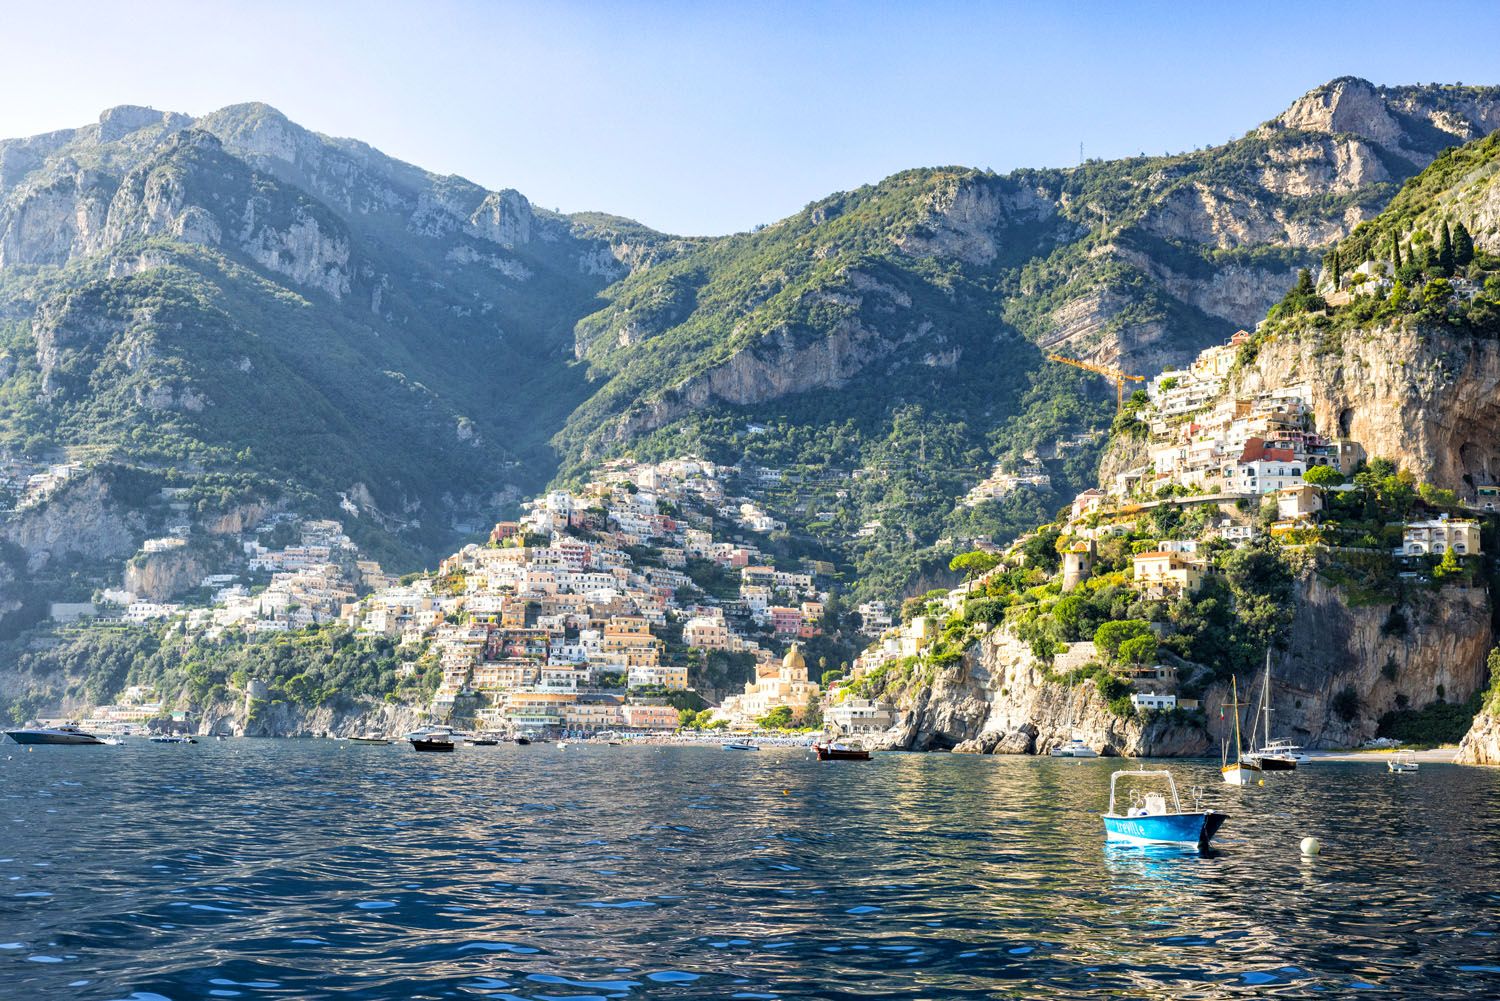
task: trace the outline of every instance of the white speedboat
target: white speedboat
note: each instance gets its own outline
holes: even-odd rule
[[[196,738],[188,736],[167,734],[165,735],[156,735],[149,738],[149,742],[164,744],[197,744]]]
[[[1413,773],[1419,771],[1419,765],[1414,756],[1411,752],[1396,752],[1388,760],[1388,771],[1396,774]]]
[[[37,726],[5,731],[6,735],[19,744],[88,745],[102,745],[108,742],[104,739],[85,731],[75,723],[65,723],[49,727]]]

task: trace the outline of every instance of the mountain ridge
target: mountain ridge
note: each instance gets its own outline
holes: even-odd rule
[[[0,447],[36,459],[79,454],[158,469],[174,484],[226,476],[267,504],[346,518],[363,541],[402,567],[420,566],[515,498],[614,454],[699,449],[720,460],[785,459],[743,428],[767,423],[822,468],[895,470],[883,481],[790,513],[795,535],[888,595],[946,563],[944,536],[1005,538],[1086,473],[1089,445],[1062,461],[1063,444],[1108,423],[1106,397],[1087,377],[1046,366],[1047,350],[1140,367],[1175,360],[1253,320],[1331,240],[1382,204],[1403,174],[1445,142],[1493,128],[1500,106],[1497,88],[1379,87],[1344,77],[1308,93],[1234,143],[1197,152],[997,175],[968,168],[919,168],[821,199],[758,232],[682,238],[606,213],[551,214],[515,192],[429,172],[356,141],[313,133],[264,103],[235,104],[198,117],[128,105],[106,109],[94,124],[0,144]],[[1016,463],[1039,452],[1059,489],[960,511],[955,502],[995,463]],[[851,544],[856,528],[878,520],[906,527]]]

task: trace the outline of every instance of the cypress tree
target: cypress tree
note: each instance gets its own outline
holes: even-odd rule
[[[1461,221],[1455,224],[1452,237],[1454,264],[1459,267],[1465,267],[1472,262],[1474,254],[1474,247],[1472,236]]]
[[[1392,243],[1392,256],[1393,270],[1399,270],[1402,266],[1399,236],[1393,236]]]
[[[1450,276],[1454,273],[1455,262],[1453,241],[1448,223],[1445,219],[1442,225],[1437,261],[1438,266],[1443,276]]]

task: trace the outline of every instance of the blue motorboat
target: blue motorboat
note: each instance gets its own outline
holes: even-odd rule
[[[1139,845],[1168,845],[1204,849],[1227,818],[1225,813],[1202,809],[1198,802],[1193,811],[1183,811],[1172,774],[1165,770],[1120,770],[1112,776],[1109,810],[1102,815],[1107,841]],[[1144,780],[1142,785],[1133,785],[1130,791],[1130,806],[1123,812],[1117,811],[1117,786],[1121,776]]]

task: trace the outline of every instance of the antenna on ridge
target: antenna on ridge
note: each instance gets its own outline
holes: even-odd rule
[[[1084,145],[1082,141],[1080,141],[1079,146],[1079,166],[1083,165],[1084,161]]]

